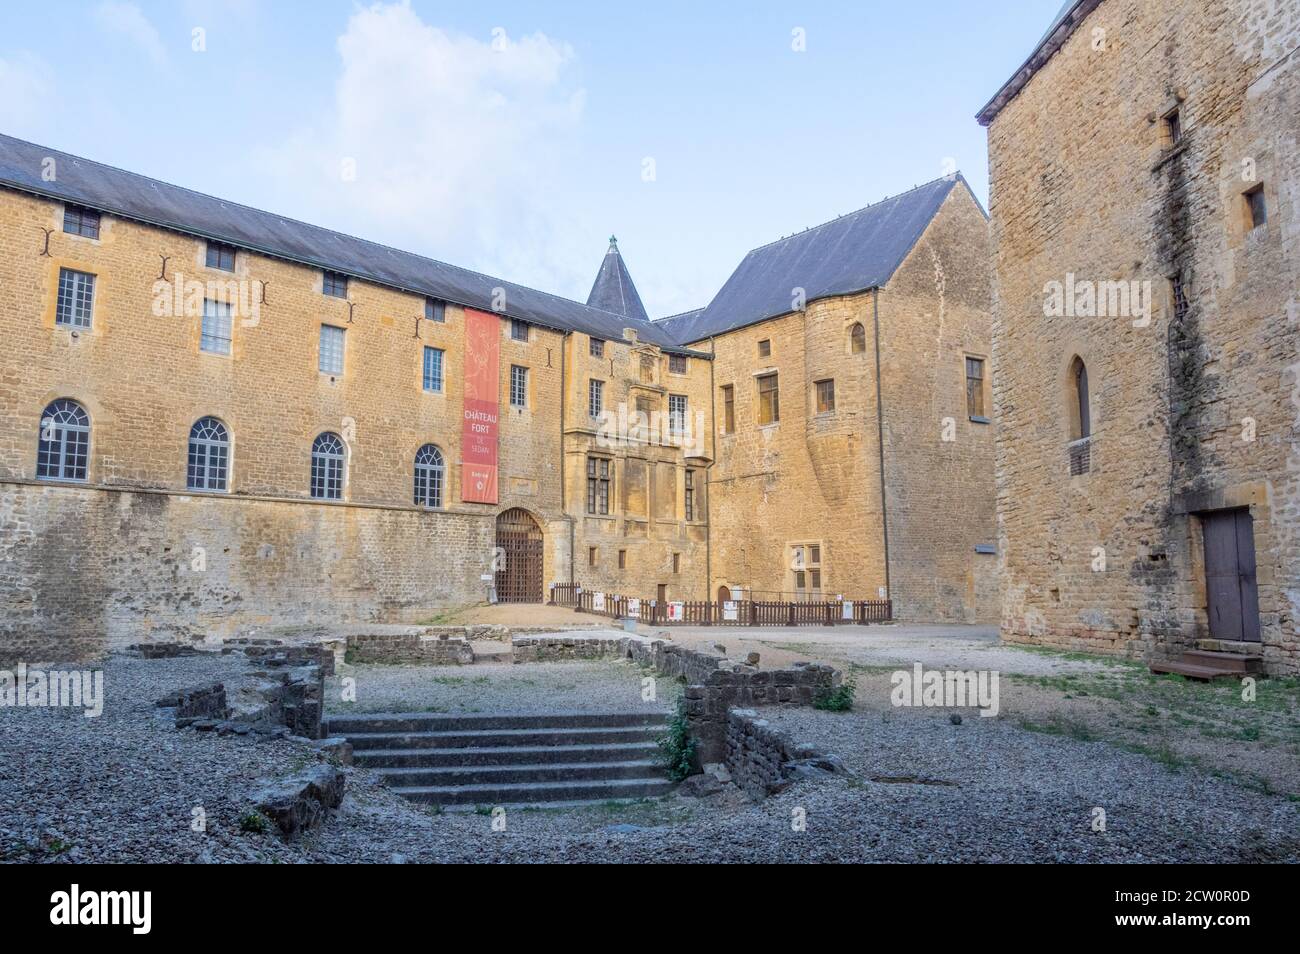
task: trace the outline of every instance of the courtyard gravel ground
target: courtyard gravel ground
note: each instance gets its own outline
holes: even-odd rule
[[[288,843],[273,834],[241,832],[247,794],[257,777],[295,772],[314,758],[295,743],[178,731],[153,705],[166,691],[237,675],[244,667],[238,656],[201,656],[150,661],[114,656],[104,663],[107,702],[102,717],[86,720],[79,711],[5,709],[0,716],[0,858],[11,861],[541,862],[970,861],[1295,861],[1300,855],[1300,804],[1188,768],[1171,771],[1166,765],[1110,745],[1026,731],[1003,719],[968,717],[958,726],[937,710],[862,711],[846,714],[801,710],[764,710],[781,727],[840,756],[854,775],[808,780],[756,805],[731,790],[707,799],[680,798],[583,808],[507,811],[505,831],[494,831],[489,814],[435,813],[402,800],[361,769],[348,770],[348,793],[339,812],[321,829]],[[429,704],[504,705],[579,707],[577,693],[592,692],[591,707],[615,707],[624,695],[639,701],[641,670],[624,663],[504,667],[484,684],[477,668],[453,674],[467,681],[425,684]],[[376,703],[419,691],[427,671],[367,666],[365,695]],[[1106,811],[1106,832],[1093,831],[1094,808]],[[196,807],[204,810],[206,831],[192,830]],[[797,809],[807,818],[806,831],[793,830]]]

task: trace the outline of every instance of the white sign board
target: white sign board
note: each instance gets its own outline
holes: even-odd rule
[[[600,612],[605,610],[605,594],[602,592],[597,592],[593,594],[593,610]]]
[[[852,602],[844,602],[842,605],[842,619],[847,620],[853,620],[853,611],[854,607]]]
[[[723,605],[723,617],[725,621],[738,621],[739,614],[737,601],[725,601]]]
[[[667,619],[671,621],[682,621],[684,618],[684,603],[676,600],[675,602],[669,602],[667,608],[668,612]]]
[[[629,598],[627,605],[627,616],[632,617],[639,617],[640,611],[640,602],[639,598]]]

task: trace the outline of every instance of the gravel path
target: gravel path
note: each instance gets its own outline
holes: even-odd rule
[[[754,862],[767,861],[1295,861],[1300,854],[1300,805],[1191,770],[1174,773],[1147,758],[1107,745],[1027,732],[1002,719],[970,717],[955,727],[943,712],[919,710],[838,714],[786,709],[769,715],[794,734],[841,756],[856,775],[805,782],[757,805],[731,791],[709,799],[672,798],[623,806],[508,812],[504,831],[494,831],[490,815],[434,814],[391,793],[364,770],[350,770],[344,808],[321,829],[293,842],[238,830],[247,791],[258,776],[294,772],[311,758],[294,743],[177,731],[153,706],[165,692],[243,671],[238,656],[147,661],[115,657],[104,663],[107,703],[102,717],[88,720],[78,711],[0,709],[0,829],[0,857],[16,861],[281,861],[285,862],[490,861]],[[486,683],[473,682],[489,668],[460,671],[466,682],[429,684],[429,671],[356,666],[364,698],[391,699],[406,678],[434,704],[541,706],[545,699],[553,708],[618,707],[625,691],[629,707],[641,707],[638,670],[621,663],[505,667]],[[1107,831],[1092,831],[1093,807],[1106,809]],[[190,829],[195,807],[206,812],[206,833]],[[806,812],[807,831],[791,830],[794,810]],[[870,780],[911,776],[910,782]],[[384,677],[362,671],[388,669]]]

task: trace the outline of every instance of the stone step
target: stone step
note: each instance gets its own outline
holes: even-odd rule
[[[655,741],[663,730],[659,725],[623,727],[504,729],[491,729],[468,731],[373,732],[341,732],[331,727],[331,735],[344,734],[357,752],[373,749],[402,749],[425,748],[443,749],[536,746],[594,745]]]
[[[1189,679],[1204,681],[1210,681],[1221,678],[1239,678],[1244,674],[1240,671],[1228,670],[1216,667],[1197,665],[1176,661],[1152,662],[1149,667],[1150,671],[1157,674],[1177,674]]]
[[[432,748],[365,749],[354,751],[354,764],[371,768],[386,767],[425,767],[432,768],[462,766],[600,762],[609,763],[651,758],[658,752],[658,746],[652,741],[630,743],[536,746]]]
[[[458,787],[529,783],[546,783],[634,779],[657,780],[666,778],[664,766],[658,761],[648,759],[613,763],[559,763],[447,767],[433,768],[423,767],[379,768],[374,771],[387,784],[397,790],[414,787]]]
[[[1187,650],[1179,661],[1188,664],[1244,673],[1257,673],[1262,670],[1263,660],[1261,656],[1219,651],[1195,650]]]
[[[529,714],[509,713],[499,714],[378,713],[338,714],[330,715],[325,722],[328,735],[349,735],[353,733],[465,731],[476,731],[494,729],[571,728],[664,726],[670,715],[663,711],[643,712],[572,712]]]
[[[457,786],[417,786],[394,788],[395,792],[411,800],[427,804],[451,806],[462,805],[494,807],[500,805],[531,805],[552,802],[599,802],[651,797],[668,794],[674,785],[666,778],[652,779],[624,779],[535,783],[495,784]]]

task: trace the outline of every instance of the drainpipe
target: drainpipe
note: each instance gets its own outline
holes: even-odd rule
[[[892,590],[890,576],[889,538],[885,470],[885,451],[883,423],[879,309],[879,287],[873,288],[873,310],[877,415],[878,443],[883,542],[886,597],[892,601]]]
[[[712,467],[717,463],[716,391],[715,383],[716,338],[711,335],[710,342],[711,359],[709,363],[710,371],[710,421],[711,439],[710,464],[706,470],[705,487],[706,538],[706,574],[704,596],[705,601],[712,601],[711,548],[711,493],[710,480]]]
[[[562,338],[561,349],[561,367],[560,412],[559,418],[560,436],[559,448],[560,462],[561,512],[569,525],[570,546],[569,553],[568,583],[571,587],[574,582],[574,548],[576,541],[575,522],[567,510],[567,486],[565,432],[566,395],[568,386],[567,373],[567,353],[571,331],[565,331]]]

